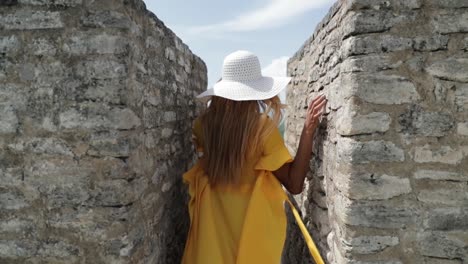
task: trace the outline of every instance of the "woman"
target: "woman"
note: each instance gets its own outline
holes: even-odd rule
[[[183,264],[202,263],[242,264],[247,263],[280,263],[286,232],[286,217],[284,207],[285,200],[291,205],[294,214],[316,263],[324,263],[294,207],[288,198],[281,185],[294,194],[301,193],[311,154],[313,136],[327,101],[324,96],[319,96],[310,102],[296,157],[292,159],[277,128],[283,106],[277,95],[285,88],[291,78],[287,77],[262,77],[259,60],[253,53],[246,51],[238,51],[226,56],[223,66],[222,79],[211,88],[196,97],[202,99],[211,99],[209,106],[193,123],[193,139],[200,157],[195,165],[183,175],[184,182],[188,184],[190,197],[189,208],[191,223],[182,261]]]

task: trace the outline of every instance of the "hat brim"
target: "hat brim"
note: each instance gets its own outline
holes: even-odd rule
[[[206,100],[213,96],[218,96],[236,101],[259,100],[263,100],[271,98],[279,94],[288,84],[291,80],[291,77],[269,77],[263,76],[263,77],[253,81],[246,81],[242,82],[223,80],[213,85],[213,86],[195,97],[202,100]]]

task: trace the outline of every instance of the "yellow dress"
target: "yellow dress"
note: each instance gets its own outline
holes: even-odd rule
[[[240,184],[235,186],[212,188],[204,171],[198,162],[182,176],[184,181],[188,185],[190,197],[188,206],[191,223],[181,264],[237,264],[260,263],[280,263],[286,235],[286,225],[287,221],[283,202],[289,202],[311,253],[316,263],[324,263],[313,241],[303,223],[297,211],[289,200],[280,183],[272,172],[280,168],[284,163],[294,161],[285,145],[282,137],[277,127],[264,142],[262,155],[258,160],[252,161],[247,165]],[[199,152],[203,152],[203,137],[199,119],[195,119],[193,130],[193,135]]]

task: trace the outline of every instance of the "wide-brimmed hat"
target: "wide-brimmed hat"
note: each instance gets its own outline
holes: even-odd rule
[[[236,101],[257,100],[262,100],[271,98],[279,94],[287,85],[291,79],[290,77],[268,77],[262,75],[260,63],[258,57],[250,51],[240,50],[230,54],[224,59],[222,71],[222,77],[220,81],[213,85],[213,87],[198,95],[197,98],[202,99],[208,99],[212,96],[218,96]]]

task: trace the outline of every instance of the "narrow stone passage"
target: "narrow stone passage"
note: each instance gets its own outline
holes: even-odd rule
[[[192,121],[204,106],[193,98],[207,87],[207,70],[204,62],[151,12],[147,10],[142,0],[0,0],[0,263],[179,263],[189,224],[186,206],[187,196],[181,176],[195,161],[191,135]],[[320,93],[327,94],[329,108],[315,140],[309,174],[304,192],[294,198],[314,239],[329,264],[468,263],[468,2],[464,0],[339,0],[305,43],[289,61],[288,74],[294,78],[288,87],[285,140],[292,155],[296,151],[307,102]],[[282,263],[313,263],[297,227],[290,225]]]

